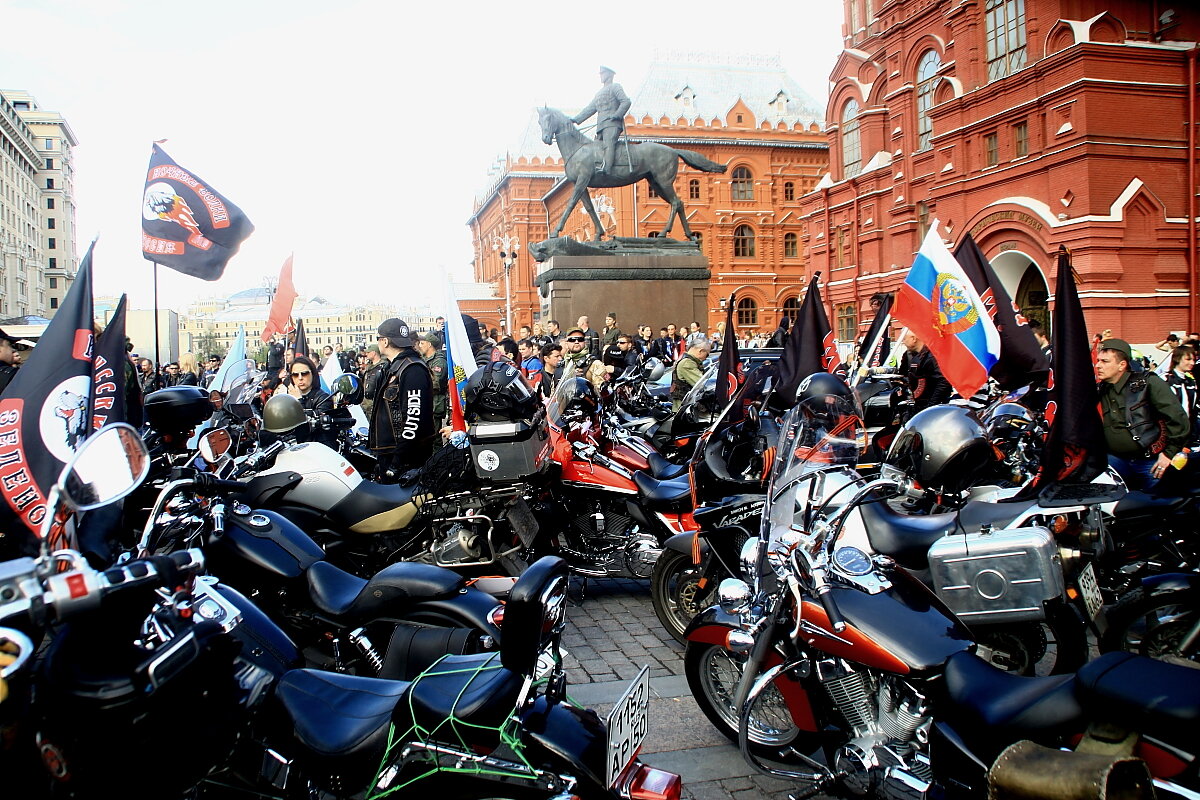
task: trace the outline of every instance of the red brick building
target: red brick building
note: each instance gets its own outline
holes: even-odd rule
[[[683,54],[656,62],[637,88],[624,84],[633,104],[625,120],[630,141],[654,141],[696,151],[728,167],[726,174],[714,175],[691,169],[682,162],[674,185],[711,267],[708,328],[725,318],[721,303],[734,289],[739,293],[737,323],[744,331],[773,330],[785,309],[796,307],[805,282],[804,228],[799,217],[802,197],[829,168],[821,108],[782,68],[777,57],[731,58]],[[572,188],[561,179],[563,167],[557,148],[542,144],[535,114],[521,142],[498,165],[494,182],[479,200],[469,221],[475,253],[475,280],[497,284],[500,297],[488,305],[494,315],[497,302],[504,306],[506,252],[520,244],[507,274],[515,327],[538,319],[543,308],[535,282],[537,266],[528,253],[528,242],[544,240],[565,209]],[[646,237],[663,227],[669,208],[644,182],[632,187],[591,192],[607,236]],[[573,212],[562,235],[589,241],[595,231],[582,205]],[[662,319],[621,320],[623,328],[644,322],[654,327],[686,321],[672,309],[663,309]],[[591,316],[596,327],[609,309],[596,308]],[[678,221],[670,236],[683,238]],[[585,100],[596,87],[580,87]],[[618,82],[636,77],[617,74]]]
[[[1192,4],[1127,0],[846,0],[845,49],[833,69],[825,124],[830,148],[830,171],[801,202],[809,271],[820,269],[841,339],[869,323],[868,297],[875,291],[897,289],[931,220],[940,220],[943,237],[953,247],[970,231],[1027,317],[1047,320],[1049,288],[1055,283],[1053,254],[1061,243],[1071,249],[1089,329],[1111,328],[1133,342],[1159,341],[1166,330],[1196,330],[1196,103],[1198,14]]]

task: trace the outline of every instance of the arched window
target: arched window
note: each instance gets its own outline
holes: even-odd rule
[[[787,317],[793,322],[798,318],[800,306],[800,300],[798,296],[794,296],[786,299],[782,307],[782,314]]]
[[[917,73],[917,124],[918,140],[917,147],[918,151],[927,149],[931,146],[932,132],[932,123],[928,113],[933,104],[934,90],[937,80],[937,72],[941,66],[941,59],[935,51],[931,50],[923,54],[919,62]]]
[[[794,183],[789,181],[784,183],[784,201],[793,201],[795,198],[795,188]]]
[[[750,171],[745,167],[738,167],[734,169],[731,177],[732,199],[735,201],[752,201],[754,198],[752,177]]]
[[[688,195],[690,200],[696,200],[700,199],[700,181],[697,179],[690,179],[688,183]]]
[[[861,170],[861,154],[859,134],[859,106],[856,100],[850,98],[843,107],[841,126],[841,137],[843,168],[843,177],[847,179],[856,176]]]
[[[757,304],[752,298],[743,298],[737,301],[737,324],[739,327],[744,326],[757,326],[758,323]]]
[[[798,255],[798,237],[794,232],[789,232],[784,234],[784,257],[789,258],[796,258]]]
[[[755,256],[755,238],[753,229],[749,225],[741,224],[736,227],[734,231],[734,257],[741,258],[750,258]]]

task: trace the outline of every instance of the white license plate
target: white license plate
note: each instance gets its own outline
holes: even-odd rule
[[[607,720],[608,740],[606,785],[611,787],[634,757],[646,736],[648,723],[649,669],[647,665],[641,671],[611,711]]]
[[[1089,563],[1080,574],[1078,580],[1078,585],[1087,609],[1089,619],[1095,618],[1103,606],[1103,600],[1095,576],[1094,564]]]

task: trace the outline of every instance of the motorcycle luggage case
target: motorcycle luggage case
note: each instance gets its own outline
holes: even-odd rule
[[[476,474],[481,479],[495,481],[514,481],[538,473],[546,463],[550,452],[550,442],[543,429],[519,420],[511,422],[480,422],[471,426],[468,433],[472,458]]]
[[[1059,548],[1051,533],[1043,527],[1027,527],[1017,529],[948,535],[935,542],[928,551],[931,576],[937,595],[966,624],[1040,620],[1044,618],[1043,602],[1064,596],[1065,589]]]

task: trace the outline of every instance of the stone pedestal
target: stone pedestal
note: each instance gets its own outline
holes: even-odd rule
[[[650,325],[656,337],[660,327],[699,320],[703,326],[708,317],[708,286],[711,273],[705,255],[696,252],[688,254],[652,255],[648,254],[580,255],[556,255],[541,263],[537,279],[542,307],[541,319],[557,319],[564,330],[570,329],[581,315],[589,315],[592,328],[600,330],[606,313],[616,312],[621,331],[633,334],[640,323]]]

